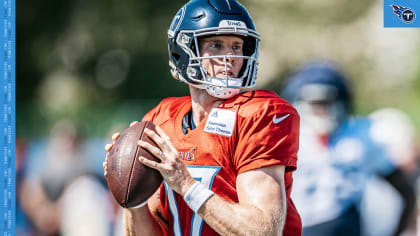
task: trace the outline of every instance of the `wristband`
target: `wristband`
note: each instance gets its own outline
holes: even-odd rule
[[[197,213],[200,208],[200,207],[215,193],[204,186],[204,185],[199,182],[195,182],[190,188],[187,192],[184,197],[184,199],[187,204],[193,211]]]

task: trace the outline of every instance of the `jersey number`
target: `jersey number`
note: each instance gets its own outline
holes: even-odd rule
[[[222,167],[208,166],[187,166],[188,169],[193,178],[199,181],[203,184],[209,189],[211,189],[213,182],[214,178],[220,169]],[[166,182],[164,182],[167,196],[170,210],[173,217],[174,223],[173,228],[174,226],[174,236],[183,236],[181,229],[178,207],[175,196],[175,192],[168,186]],[[201,234],[201,229],[203,224],[203,220],[197,213],[193,213],[191,225],[191,236],[197,236]]]

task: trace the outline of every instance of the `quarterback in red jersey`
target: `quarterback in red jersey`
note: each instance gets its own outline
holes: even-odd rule
[[[299,116],[292,106],[272,91],[258,90],[239,93],[241,89],[250,88],[255,85],[259,42],[260,38],[246,9],[235,0],[192,0],[182,7],[175,16],[169,30],[169,61],[172,75],[189,86],[190,96],[177,98],[166,98],[142,119],[152,121],[157,127],[155,132],[145,129],[146,134],[156,143],[157,147],[140,141],[139,146],[147,149],[162,162],[156,162],[140,157],[139,161],[146,165],[159,171],[164,179],[160,189],[140,208],[124,209],[126,235],[301,235],[301,220],[290,197],[292,185],[292,171],[296,169],[299,129]],[[108,152],[112,147],[111,143],[105,147]],[[117,140],[120,134],[115,134],[113,140]]]

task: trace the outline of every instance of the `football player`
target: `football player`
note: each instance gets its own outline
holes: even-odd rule
[[[292,195],[302,219],[303,227],[303,235],[317,236],[342,235],[349,235],[356,236],[361,234],[360,211],[360,205],[365,187],[370,177],[375,174],[384,178],[402,195],[405,201],[405,213],[415,210],[412,203],[413,192],[407,179],[392,162],[384,147],[375,142],[371,135],[372,122],[368,118],[355,117],[351,116],[353,102],[351,85],[337,65],[326,61],[315,61],[302,66],[288,79],[284,91],[284,95],[297,109],[301,117],[301,129],[298,169],[294,174],[294,187]],[[386,235],[399,234],[404,226],[407,219],[403,217],[400,221],[398,232],[392,232]]]
[[[145,165],[160,171],[164,179],[159,191],[144,205],[130,209],[124,209],[125,219],[125,230],[127,235],[288,235],[301,235],[300,218],[290,197],[292,186],[292,171],[296,169],[299,129],[299,116],[294,108],[272,91],[257,90],[240,93],[241,89],[254,88],[257,74],[258,54],[260,37],[246,8],[234,0],[192,0],[183,6],[174,17],[168,32],[169,65],[174,78],[183,82],[189,87],[190,96],[167,98],[142,118],[157,124],[157,132],[145,131],[148,136],[156,142],[157,148],[141,141],[138,145],[148,150],[159,159],[160,163],[140,157],[139,161]],[[112,147],[111,143],[105,147],[108,152]],[[113,136],[114,141],[118,138],[119,133]]]
[[[402,201],[401,194],[396,194],[394,188],[379,178],[373,178],[368,183],[363,199],[361,212],[364,235],[368,236],[383,235],[391,235],[387,232],[401,232],[400,235],[416,235],[416,203],[419,201],[415,199],[414,193],[407,195],[412,197],[408,200],[406,196]],[[419,173],[418,157],[420,157],[419,141],[416,133],[415,126],[410,116],[403,111],[395,108],[385,107],[376,110],[369,114],[369,117],[372,121],[371,135],[374,140],[385,146],[390,156],[392,161],[400,170],[404,172],[404,176],[408,177],[409,182],[413,190],[418,192],[415,195],[420,196],[419,188],[416,188],[416,181],[418,181]],[[404,220],[402,225],[399,221]]]

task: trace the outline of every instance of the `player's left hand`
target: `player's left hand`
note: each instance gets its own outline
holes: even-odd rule
[[[156,132],[146,128],[144,131],[157,145],[156,147],[146,142],[140,141],[138,143],[139,146],[147,150],[151,153],[161,161],[160,163],[155,161],[149,160],[142,156],[139,157],[139,161],[145,165],[155,169],[159,171],[167,183],[171,188],[182,196],[184,196],[189,189],[196,181],[190,174],[187,168],[183,162],[179,157],[179,154],[177,150],[170,139],[159,126],[156,126]]]

